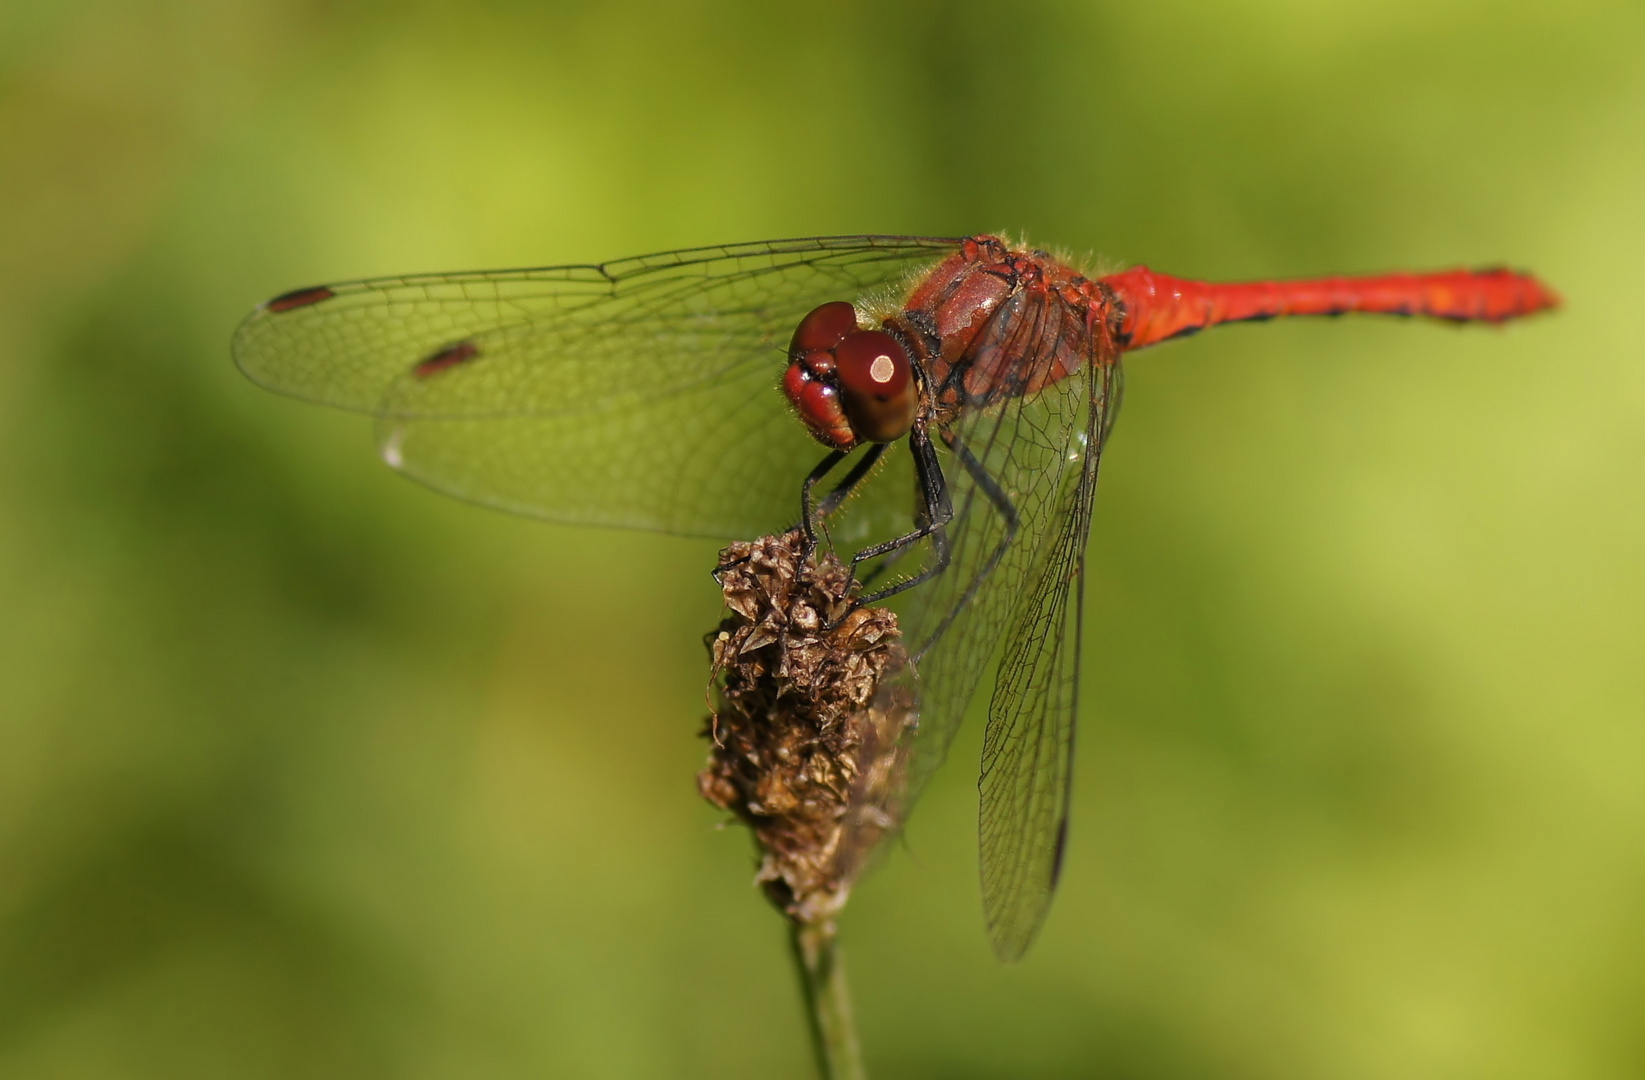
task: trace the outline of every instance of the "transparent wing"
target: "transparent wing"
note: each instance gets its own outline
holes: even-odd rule
[[[1091,447],[1061,510],[1044,559],[1029,575],[1005,640],[985,735],[980,777],[979,854],[986,924],[997,955],[1009,961],[1022,957],[1043,923],[1060,871],[1066,837],[1082,649],[1085,554],[1105,423],[1113,419],[1102,403],[1118,400],[1118,363],[1100,370],[1092,426],[1083,433]]]
[[[955,509],[949,571],[912,591],[905,622],[920,654],[921,718],[913,765],[915,793],[940,763],[996,650],[999,660],[985,739],[980,786],[980,864],[986,923],[997,954],[1011,960],[1025,952],[1044,917],[1057,876],[1067,811],[1079,667],[1080,583],[1101,445],[1117,409],[1120,373],[1116,357],[1092,357],[1085,369],[1037,392],[967,413],[951,426],[943,463]],[[1077,326],[1023,326],[1023,340],[1054,341]],[[1039,320],[1072,320],[1077,314],[1050,304]]]
[[[830,299],[884,301],[959,241],[938,238],[852,236],[765,242],[664,253],[599,265],[385,278],[298,290],[266,303],[243,322],[233,340],[236,362],[253,381],[285,394],[376,415],[384,460],[420,481],[461,498],[543,518],[717,536],[746,536],[791,525],[798,516],[797,485],[821,455],[778,392],[789,336],[807,310]]]

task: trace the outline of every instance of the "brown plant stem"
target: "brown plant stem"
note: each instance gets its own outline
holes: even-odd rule
[[[831,922],[818,924],[790,921],[791,944],[807,1009],[813,1047],[820,1074],[826,1080],[864,1080],[865,1074],[842,957],[837,942],[835,927]]]
[[[883,840],[902,823],[910,735],[918,727],[912,665],[902,645],[896,616],[888,609],[854,605],[855,585],[849,569],[829,553],[813,559],[804,535],[796,531],[729,546],[716,568],[728,613],[707,640],[714,667],[715,703],[703,731],[712,748],[697,781],[702,796],[749,826],[760,858],[755,881],[787,920],[817,1061],[824,1080],[863,1080],[864,1070],[835,929],[837,915]]]

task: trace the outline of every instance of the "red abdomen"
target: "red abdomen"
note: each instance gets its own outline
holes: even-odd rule
[[[1102,279],[1123,309],[1117,334],[1121,349],[1136,349],[1222,323],[1296,315],[1335,315],[1353,312],[1430,316],[1453,321],[1499,322],[1558,306],[1558,296],[1532,276],[1504,269],[1308,279],[1287,281],[1221,284],[1175,278],[1140,266]]]

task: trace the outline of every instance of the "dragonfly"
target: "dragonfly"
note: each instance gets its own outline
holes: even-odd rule
[[[853,235],[701,247],[596,264],[375,278],[291,290],[255,308],[233,336],[235,363],[255,383],[289,396],[371,415],[383,460],[407,476],[463,500],[553,521],[739,540],[801,526],[815,543],[862,544],[850,561],[865,583],[860,603],[895,602],[915,661],[920,705],[905,806],[940,764],[987,673],[993,672],[979,775],[979,863],[985,923],[996,954],[1009,961],[1024,955],[1046,917],[1066,846],[1082,648],[1086,554],[1099,461],[1121,401],[1123,354],[1220,324],[1285,316],[1366,312],[1493,324],[1558,306],[1558,296],[1530,274],[1496,269],[1218,284],[1174,277],[1139,266],[1099,277],[1063,259],[992,236],[940,237]]]

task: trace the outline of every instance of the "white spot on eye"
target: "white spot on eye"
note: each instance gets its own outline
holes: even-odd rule
[[[401,448],[405,429],[397,427],[390,432],[383,444],[381,450],[381,458],[392,468],[399,469],[403,467]]]
[[[878,383],[886,383],[892,380],[896,365],[890,356],[881,354],[872,362],[869,373],[872,380]]]

